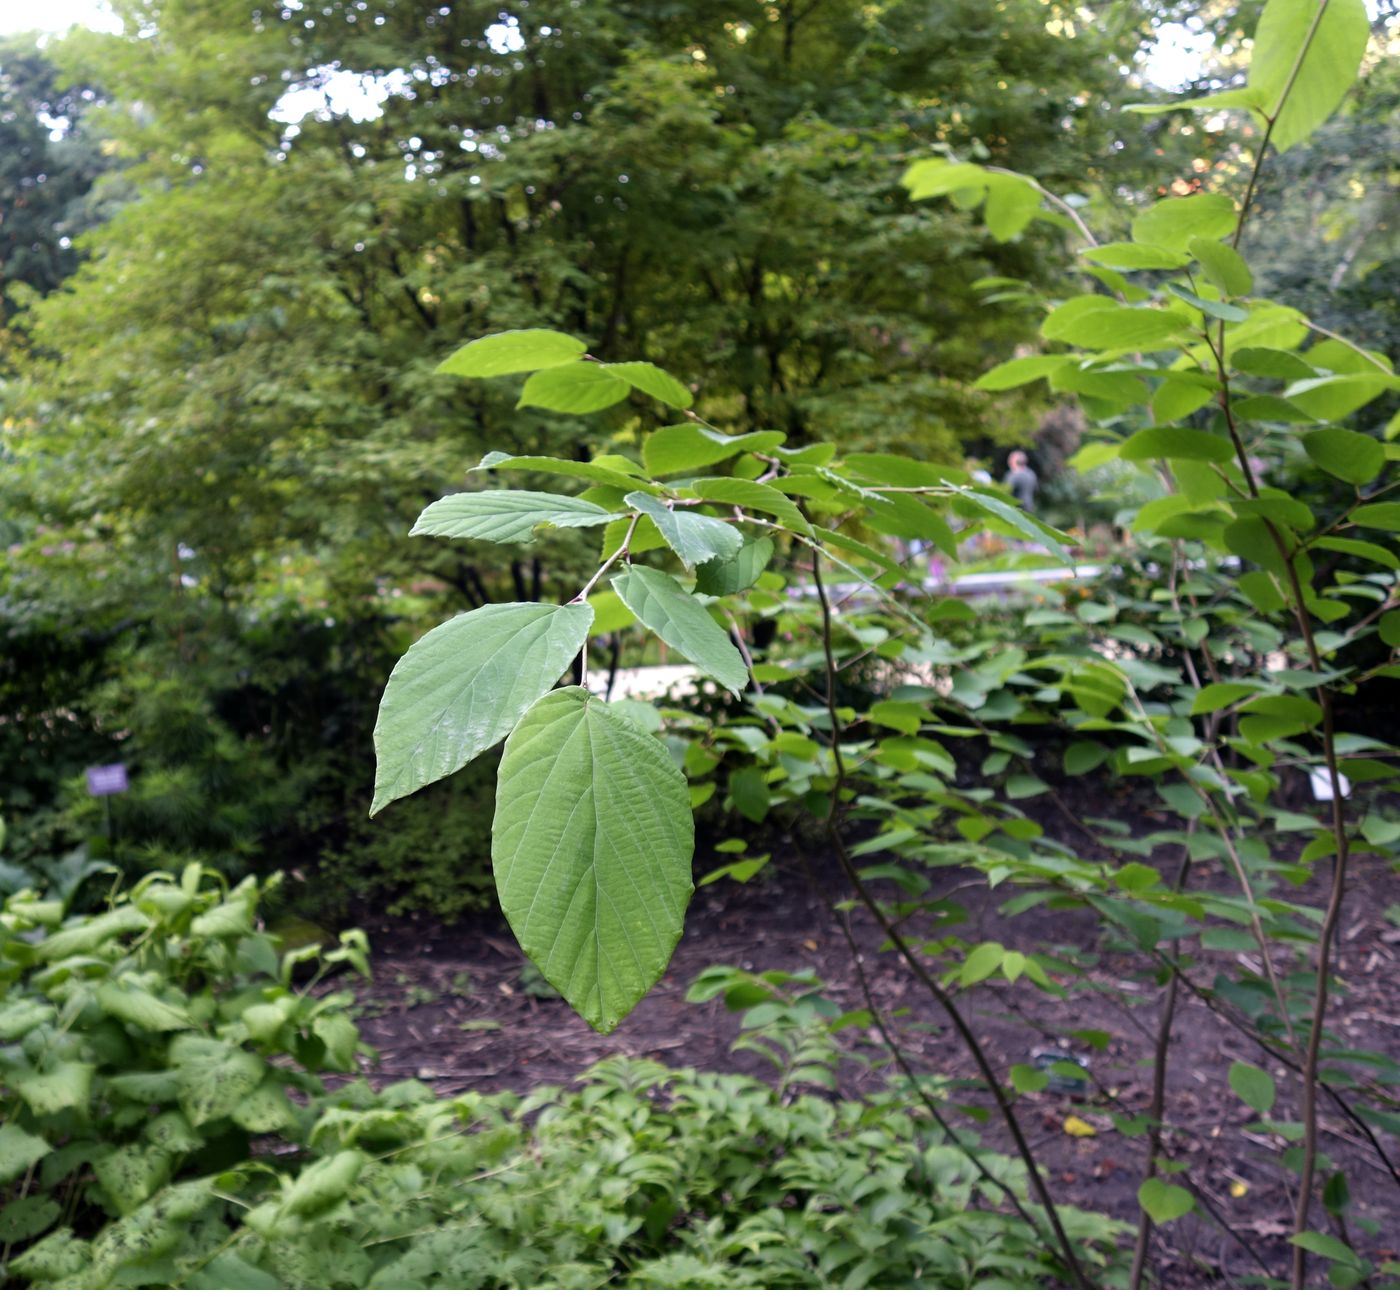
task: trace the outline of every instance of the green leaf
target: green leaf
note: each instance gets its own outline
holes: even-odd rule
[[[94,1162],[93,1172],[106,1198],[120,1215],[129,1215],[145,1202],[169,1178],[169,1158],[160,1149],[132,1144],[120,1147]]]
[[[739,507],[773,516],[790,530],[807,535],[814,533],[812,527],[793,502],[784,494],[764,484],[739,478],[709,478],[690,481],[686,490],[705,500]]]
[[[1192,1194],[1185,1188],[1164,1182],[1157,1178],[1149,1178],[1142,1183],[1138,1191],[1139,1204],[1153,1222],[1160,1225],[1176,1220],[1191,1212],[1195,1203]]]
[[[1389,531],[1400,531],[1400,502],[1383,502],[1360,506],[1350,514],[1351,522],[1357,525]]]
[[[642,623],[670,646],[736,695],[741,694],[748,684],[748,672],[739,651],[701,603],[688,593],[669,574],[635,565],[629,571],[613,576],[612,585],[622,599]]]
[[[333,1206],[345,1198],[356,1181],[366,1161],[364,1154],[354,1150],[346,1150],[312,1164],[303,1170],[287,1193],[283,1205],[288,1214],[303,1216],[313,1215]]]
[[[1245,260],[1227,243],[1200,236],[1191,239],[1188,245],[1189,252],[1201,265],[1208,279],[1227,296],[1245,296],[1254,288],[1252,274]]]
[[[1158,115],[1177,110],[1186,109],[1209,111],[1231,108],[1246,108],[1260,111],[1264,105],[1264,96],[1255,90],[1240,88],[1168,103],[1134,104],[1126,105],[1125,111],[1143,115]]]
[[[1081,251],[1081,255],[1090,262],[1118,269],[1135,270],[1169,270],[1183,267],[1190,262],[1190,257],[1182,251],[1134,242],[1118,242],[1104,244]]]
[[[177,1084],[180,1106],[193,1126],[198,1127],[213,1120],[229,1116],[261,1083],[268,1069],[267,1064],[256,1055],[220,1042],[197,1036],[181,1036],[172,1043],[171,1060],[177,1069]]]
[[[579,498],[527,491],[493,490],[452,494],[429,505],[418,518],[409,534],[480,540],[501,543],[529,541],[540,526],[571,528],[604,524],[614,518],[613,514],[594,504]]]
[[[1333,0],[1322,6],[1315,0],[1269,0],[1256,28],[1247,87],[1263,98],[1265,115],[1275,118],[1271,139],[1280,152],[1307,138],[1338,106],[1356,78],[1371,30],[1364,0]]]
[[[1249,696],[1257,694],[1261,688],[1258,682],[1223,682],[1205,685],[1196,695],[1190,710],[1193,716],[1215,712]]]
[[[134,905],[123,905],[100,915],[85,918],[48,936],[34,947],[34,957],[41,962],[52,962],[70,955],[86,954],[109,941],[125,933],[142,931],[150,925],[150,920]]]
[[[23,1197],[8,1204],[0,1212],[0,1241],[11,1244],[29,1240],[50,1228],[62,1212],[61,1206],[51,1197],[37,1194]]]
[[[1065,773],[1069,775],[1081,775],[1096,768],[1109,758],[1110,749],[1094,741],[1074,741],[1066,749],[1063,757]]]
[[[763,572],[774,554],[774,544],[770,538],[764,536],[746,542],[733,557],[705,562],[697,567],[695,590],[702,594],[717,596],[731,595],[751,587]]]
[[[626,362],[603,365],[606,372],[625,381],[633,388],[677,409],[688,409],[693,401],[692,393],[682,383],[662,369],[649,362]]]
[[[1323,1233],[1310,1231],[1297,1234],[1289,1238],[1291,1243],[1310,1252],[1332,1260],[1356,1266],[1359,1262],[1357,1254],[1347,1245],[1339,1239]]]
[[[1064,355],[1034,355],[1010,360],[998,364],[982,375],[974,384],[974,388],[986,391],[1003,391],[1019,387],[1049,376],[1073,360]]]
[[[1386,463],[1384,448],[1376,439],[1364,434],[1341,428],[1329,428],[1308,433],[1303,439],[1303,445],[1309,457],[1322,469],[1342,480],[1358,485],[1369,483],[1381,473]]]
[[[592,483],[614,488],[624,492],[638,489],[658,494],[661,490],[657,486],[621,469],[598,462],[582,462],[542,456],[519,456],[498,452],[492,452],[485,455],[474,470],[499,470],[503,469],[526,470],[587,480]],[[619,458],[608,458],[609,461],[618,462]]]
[[[46,1115],[73,1108],[87,1109],[95,1067],[87,1062],[61,1061],[42,1073],[33,1073],[12,1079],[13,1086],[36,1115]]]
[[[980,944],[968,954],[959,972],[959,982],[965,986],[975,984],[991,976],[1000,966],[1007,951],[1003,945],[989,942]]]
[[[987,183],[987,174],[981,166],[970,163],[953,163],[941,158],[927,158],[915,162],[909,166],[901,180],[902,185],[909,190],[910,198],[916,201],[969,189],[983,190]]]
[[[1138,308],[1117,303],[1105,297],[1095,297],[1103,303],[1092,309],[1080,307],[1071,314],[1063,314],[1064,305],[1049,315],[1040,330],[1047,339],[1061,340],[1068,344],[1103,350],[1124,350],[1161,347],[1188,329],[1190,325],[1185,315],[1153,308]]]
[[[1376,544],[1354,539],[1323,537],[1312,542],[1312,546],[1354,556],[1392,570],[1400,569],[1400,558],[1387,549]]]
[[[661,975],[679,938],[690,893],[693,826],[685,780],[664,746],[576,686],[548,694],[525,715],[507,742],[500,767],[492,841],[493,866],[502,909],[527,955],[584,1019],[603,1034],[612,1030]]]
[[[1198,193],[1190,196],[1160,200],[1132,220],[1133,241],[1186,252],[1194,239],[1218,240],[1233,232],[1237,216],[1233,200],[1223,193]]]
[[[997,241],[1005,242],[1019,235],[1031,222],[1040,208],[1041,193],[1033,183],[1019,176],[990,174],[985,177],[988,186],[984,215],[988,230]]]
[[[1259,376],[1290,381],[1314,377],[1318,372],[1297,355],[1286,350],[1257,346],[1247,346],[1236,350],[1232,357],[1233,365],[1243,372]]]
[[[472,378],[533,371],[575,362],[585,353],[586,347],[583,342],[561,333],[545,329],[524,329],[499,333],[470,342],[439,364],[436,370],[440,373]]]
[[[333,1069],[352,1072],[355,1068],[355,1055],[359,1040],[358,1030],[353,1021],[343,1013],[327,1012],[315,1018],[311,1026],[312,1033],[324,1043],[329,1064]]]
[[[1294,382],[1284,390],[1286,400],[1317,420],[1340,421],[1389,390],[1400,389],[1400,380],[1378,374],[1365,373],[1321,376]]]
[[[588,603],[594,610],[594,620],[590,628],[590,636],[606,635],[620,630],[631,625],[636,621],[634,616],[613,590],[596,591],[588,597]]]
[[[1172,426],[1164,426],[1139,431],[1128,438],[1120,450],[1119,458],[1130,461],[1177,458],[1191,460],[1222,462],[1235,456],[1230,441],[1225,437],[1201,431]]]
[[[1276,1087],[1273,1078],[1263,1070],[1243,1062],[1232,1062],[1228,1076],[1230,1087],[1244,1102],[1260,1115],[1266,1115],[1273,1107],[1276,1097]]]
[[[291,1103],[285,1092],[274,1078],[268,1077],[250,1093],[243,1098],[230,1114],[235,1124],[252,1133],[266,1134],[283,1131],[295,1123],[295,1114]]]
[[[392,801],[452,773],[507,735],[527,709],[554,685],[585,642],[594,612],[586,605],[491,604],[442,623],[416,642],[395,666],[384,692],[374,733],[377,764],[372,815]]]
[[[96,1002],[101,1009],[110,1015],[146,1031],[159,1032],[186,1029],[192,1026],[193,1022],[185,1010],[162,1001],[148,991],[113,980],[103,984],[96,993]]]
[[[1247,310],[1238,306],[1203,297],[1175,283],[1167,283],[1167,289],[1180,299],[1203,314],[1217,320],[1236,323],[1246,321],[1250,315]],[[1198,242],[1203,239],[1192,239]]]
[[[662,427],[647,437],[642,446],[642,457],[648,471],[659,476],[700,469],[726,460],[743,452],[771,452],[784,442],[786,437],[781,431],[758,431],[736,436],[728,436],[692,423]]]
[[[1050,1077],[1048,1072],[1029,1065],[1020,1064],[1011,1066],[1009,1073],[1011,1082],[1016,1091],[1023,1094],[1039,1092],[1048,1086]]]
[[[580,415],[602,410],[619,402],[627,396],[631,385],[598,363],[580,361],[545,369],[528,377],[516,407],[538,407],[546,410]]]
[[[1067,536],[1029,515],[1025,511],[993,494],[960,486],[953,486],[959,496],[977,508],[999,519],[1033,542],[1046,543],[1057,548],[1065,558],[1069,558]],[[828,533],[826,537],[829,541],[833,535]]]
[[[1378,631],[1383,643],[1392,647],[1400,647],[1400,611],[1392,611],[1383,615],[1378,622]]]
[[[728,785],[729,795],[735,810],[755,824],[763,823],[771,806],[771,795],[763,773],[755,767],[744,767],[729,776]]]
[[[733,525],[716,518],[694,513],[692,509],[684,507],[672,508],[644,493],[635,492],[627,495],[626,504],[651,519],[666,542],[689,569],[714,559],[725,559],[736,555],[743,545],[742,535]]]
[[[13,1123],[0,1126],[0,1184],[8,1184],[53,1149],[43,1138],[28,1133]]]

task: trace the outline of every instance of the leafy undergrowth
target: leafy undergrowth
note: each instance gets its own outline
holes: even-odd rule
[[[193,865],[181,875],[151,874],[99,915],[66,916],[63,903],[20,892],[0,916],[5,994],[0,1010],[5,1119],[0,1135],[4,1285],[90,1290],[119,1286],[187,1287],[191,1290],[284,1290],[641,1286],[1040,1287],[1059,1270],[1027,1219],[1031,1215],[1021,1164],[988,1153],[972,1161],[897,1102],[786,1095],[754,1080],[616,1059],[597,1065],[574,1090],[439,1098],[415,1080],[376,1091],[359,1079],[328,1090],[323,1074],[353,1074],[363,1049],[346,1009],[353,996],[314,989],[329,967],[364,970],[364,937],[352,931],[329,953],[307,948],[282,954],[256,922],[261,889],[252,879],[230,890],[219,877]],[[1123,1227],[1102,1217],[1065,1209],[1062,1216],[1083,1258],[1108,1267]]]

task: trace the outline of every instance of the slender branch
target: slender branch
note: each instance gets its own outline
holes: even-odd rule
[[[820,554],[814,551],[813,564],[814,582],[822,612],[823,628],[822,641],[826,667],[826,696],[835,773],[826,828],[845,878],[918,981],[944,1011],[974,1061],[1027,1170],[1029,1181],[1052,1227],[1059,1250],[1079,1290],[1092,1290],[1093,1283],[1088,1279],[1062,1223],[1042,1173],[1014,1111],[984,1049],[956,1004],[918,957],[859,876],[838,827],[840,802],[845,778],[845,766],[840,747],[841,727],[836,705],[836,668],[832,645],[832,615],[820,569]]]

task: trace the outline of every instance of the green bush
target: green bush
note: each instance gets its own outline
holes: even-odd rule
[[[1039,1287],[1055,1265],[1030,1228],[1004,1212],[1006,1190],[1027,1203],[1020,1164],[943,1143],[896,1101],[858,1102],[785,1094],[755,1080],[615,1059],[596,1067],[575,1090],[440,1099],[413,1080],[377,1092],[361,1080],[327,1093],[321,1074],[355,1070],[359,1037],[344,1008],[352,996],[315,990],[327,968],[365,969],[365,938],[351,931],[327,954],[313,948],[282,954],[255,922],[262,889],[252,878],[233,889],[195,865],[180,875],[150,874],[101,914],[65,918],[61,902],[22,892],[0,914],[5,994],[0,1010],[5,1113],[0,1139],[2,1283],[70,1290],[153,1285],[201,1290],[425,1290],[429,1287],[753,1286],[969,1286],[990,1275],[1010,1286]],[[1063,1213],[1087,1259],[1107,1264],[1119,1226],[1090,1214]],[[835,1059],[834,1050],[805,1045],[803,1063]]]

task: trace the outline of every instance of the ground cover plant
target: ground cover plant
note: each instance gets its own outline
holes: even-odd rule
[[[1365,1141],[1377,1172],[1395,1184],[1396,1063],[1384,1053],[1350,1048],[1328,1028],[1333,949],[1354,865],[1395,863],[1400,830],[1386,794],[1395,747],[1339,721],[1340,702],[1400,677],[1395,541],[1400,505],[1386,500],[1398,448],[1366,415],[1400,390],[1389,360],[1291,308],[1256,296],[1241,246],[1265,159],[1300,143],[1338,106],[1367,48],[1365,6],[1271,0],[1260,17],[1246,85],[1186,106],[1210,113],[1240,110],[1256,134],[1240,191],[1170,196],[1138,212],[1128,240],[1100,242],[1077,209],[1029,177],[953,156],[916,161],[904,179],[914,196],[982,209],[992,235],[1009,240],[1043,219],[1078,237],[1091,291],[1046,303],[1042,353],[1009,359],[979,381],[989,391],[1041,380],[1078,397],[1099,424],[1080,464],[1124,463],[1159,495],[1127,509],[1152,587],[1135,603],[1096,598],[1039,613],[1023,640],[1000,648],[955,645],[946,626],[969,616],[964,603],[901,594],[907,572],[885,538],[933,545],[949,560],[977,526],[1069,559],[1069,539],[963,472],[893,454],[853,452],[763,429],[728,435],[696,411],[694,391],[651,363],[600,363],[576,337],[540,329],[498,333],[465,346],[442,369],[473,380],[527,373],[519,403],[580,416],[643,394],[683,419],[586,460],[494,451],[477,468],[583,481],[583,493],[481,489],[433,502],[414,527],[421,536],[514,542],[545,528],[602,529],[602,561],[569,601],[491,604],[435,627],[394,668],[380,709],[375,809],[454,771],[503,739],[492,848],[500,906],[539,970],[595,1028],[611,1030],[659,976],[678,938],[691,887],[692,809],[720,791],[748,819],[798,810],[819,822],[857,900],[977,1063],[981,1098],[951,1092],[901,1059],[897,1036],[871,1002],[864,1019],[882,1029],[919,1107],[956,1142],[953,1117],[996,1115],[1027,1173],[1029,1202],[1004,1195],[1071,1285],[1101,1283],[1066,1227],[1016,1112],[1017,1095],[1084,1074],[1074,1061],[994,1070],[966,1017],[963,996],[993,976],[1027,990],[1072,991],[1079,969],[1071,956],[961,942],[949,903],[927,898],[929,866],[965,865],[1012,892],[1004,911],[1090,909],[1159,986],[1153,1106],[1117,1125],[1146,1143],[1128,1285],[1144,1285],[1161,1242],[1200,1200],[1164,1098],[1177,996],[1203,995],[1261,1054],[1230,1069],[1229,1087],[1277,1142],[1291,1195],[1287,1267],[1264,1265],[1266,1280],[1301,1290],[1321,1267],[1334,1285],[1379,1284],[1400,1269],[1377,1254],[1385,1235],[1348,1216],[1354,1185],[1323,1149],[1323,1106]],[[1067,771],[1149,777],[1173,826],[1139,839],[1090,818],[1083,827],[1123,862],[1080,858],[1016,807],[1048,787],[1025,769],[1028,730],[1050,723],[1068,731]],[[670,725],[587,689],[591,638],[637,621],[724,690],[750,695],[742,712]],[[1306,462],[1334,482],[1312,506],[1268,482],[1271,472]],[[948,741],[984,744],[983,782],[960,784]],[[1205,981],[1194,970],[1194,949],[1234,948],[1239,966]],[[888,695],[843,686],[843,670],[880,659]],[[803,643],[764,654],[755,626],[770,620]],[[1284,792],[1290,772],[1319,785],[1319,806]],[[738,858],[724,876],[749,880],[763,860]],[[1199,881],[1217,863],[1228,883]]]

